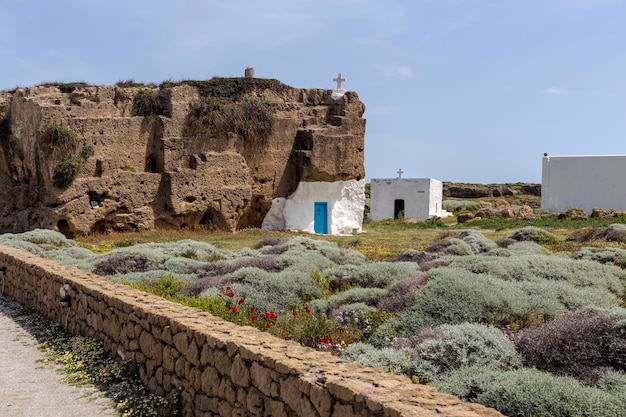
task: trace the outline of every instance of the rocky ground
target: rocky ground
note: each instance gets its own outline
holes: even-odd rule
[[[46,355],[38,349],[38,341],[12,317],[18,306],[4,297],[0,297],[0,417],[110,417],[118,415],[111,402],[99,391],[92,387],[74,387],[62,382],[63,375],[59,373],[59,367],[52,362],[46,360]]]

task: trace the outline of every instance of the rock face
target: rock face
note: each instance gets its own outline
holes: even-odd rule
[[[0,232],[19,232],[36,228],[56,229],[68,235],[114,230],[136,230],[189,227],[200,225],[232,231],[240,228],[260,226],[274,199],[287,197],[294,193],[301,182],[361,181],[365,176],[363,160],[365,123],[363,105],[355,92],[348,92],[338,102],[331,99],[331,90],[291,88],[275,80],[248,78],[217,78],[207,81],[193,81],[146,86],[142,85],[91,86],[81,83],[41,86],[0,93]]]

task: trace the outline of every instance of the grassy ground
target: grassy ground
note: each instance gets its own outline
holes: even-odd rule
[[[430,222],[398,221],[390,220],[375,222],[364,222],[362,234],[347,236],[330,236],[316,235],[315,238],[328,240],[336,243],[342,247],[358,250],[372,260],[381,261],[396,257],[408,250],[423,250],[436,238],[467,229],[479,229],[488,239],[496,240],[509,235],[515,230],[528,226],[540,227],[556,235],[562,240],[548,248],[556,252],[577,250],[582,246],[605,246],[606,242],[589,241],[585,242],[564,240],[570,233],[587,229],[607,226],[614,223],[626,223],[626,216],[602,219],[558,219],[552,216],[534,220],[495,218],[491,218],[464,224],[457,224],[454,216],[442,221]],[[252,247],[261,240],[274,237],[293,237],[302,233],[269,231],[258,229],[246,229],[235,233],[215,232],[198,229],[196,230],[161,230],[131,233],[114,233],[81,237],[75,239],[83,246],[96,252],[105,252],[119,248],[147,242],[164,242],[190,239],[209,243],[221,249],[235,251],[245,247]],[[626,245],[612,242],[611,246],[626,247]]]

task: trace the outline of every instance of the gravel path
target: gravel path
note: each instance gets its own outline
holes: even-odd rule
[[[94,388],[76,388],[61,382],[62,376],[58,371],[59,366],[45,360],[45,356],[38,348],[38,341],[10,317],[10,311],[17,306],[3,296],[0,301],[0,417],[113,417],[119,415],[110,401],[99,391]]]

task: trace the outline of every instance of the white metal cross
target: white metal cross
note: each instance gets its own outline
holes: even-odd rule
[[[345,82],[346,80],[344,77],[343,79],[341,73],[339,73],[337,78],[334,78],[333,81],[337,83],[337,90],[341,90],[341,86],[342,82]]]
[[[398,178],[402,178],[401,177],[404,172],[401,168],[397,171],[398,175]]]

